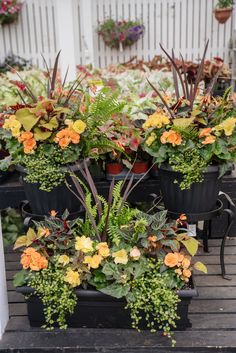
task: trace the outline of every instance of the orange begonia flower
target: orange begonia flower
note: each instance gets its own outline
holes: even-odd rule
[[[74,132],[72,132],[70,136],[71,140],[72,143],[75,144],[79,143],[80,139],[80,135],[78,133]]]
[[[207,136],[206,137],[202,142],[202,144],[206,145],[209,144],[213,144],[215,142],[216,138],[215,136],[211,135]]]
[[[199,136],[199,138],[202,138],[210,135],[212,130],[212,128],[205,128],[201,130]]]
[[[24,149],[24,151],[26,154],[32,152],[32,150],[36,147],[36,143],[35,139],[31,138],[27,140],[26,139],[23,143]]]
[[[60,138],[59,143],[60,147],[63,149],[67,147],[71,141],[69,137],[65,137],[61,139]]]
[[[23,132],[18,138],[18,141],[21,142],[23,142],[27,140],[32,139],[34,135],[33,134],[33,133],[29,131],[27,131]]]
[[[29,268],[34,271],[39,271],[39,270],[47,268],[48,264],[48,260],[34,249],[35,248],[26,248],[21,256],[21,263],[24,269],[28,269]]]
[[[191,271],[188,269],[184,269],[183,272],[183,276],[189,278],[191,277]]]
[[[164,132],[163,133],[160,139],[162,144],[171,143],[173,147],[174,146],[179,145],[182,143],[182,139],[181,135],[173,130],[169,130]]]
[[[176,253],[169,253],[165,256],[164,263],[167,267],[174,267],[178,265],[179,259],[179,253],[175,252]]]

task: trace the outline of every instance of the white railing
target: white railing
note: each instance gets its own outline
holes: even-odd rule
[[[209,41],[208,57],[220,56],[227,61],[229,41],[231,37],[231,33],[232,19],[228,20],[224,25],[218,23],[214,17],[213,12],[217,0],[93,0],[93,5],[94,43],[96,55],[96,66],[105,66],[111,63],[120,62],[125,62],[131,57],[135,55],[146,60],[153,58],[153,56],[161,53],[159,43],[170,51],[173,47],[178,55],[180,51],[186,60],[197,60],[202,55],[207,38]],[[104,45],[102,39],[98,37],[95,31],[98,23],[109,17],[116,19],[137,19],[142,20],[146,28],[146,32],[144,38],[138,41],[137,44],[126,50],[122,53],[116,50],[112,50]]]
[[[69,63],[71,55],[75,56],[74,61],[78,64],[92,62],[96,66],[103,67],[111,63],[124,62],[128,60],[133,56],[147,60],[151,59],[154,55],[161,53],[159,45],[160,41],[169,52],[173,47],[177,54],[182,53],[185,59],[192,60],[197,60],[202,54],[206,39],[210,40],[207,57],[219,56],[228,61],[228,50],[232,29],[232,21],[231,17],[224,25],[218,23],[214,17],[213,12],[217,0],[80,0],[66,0],[66,6],[72,6],[73,14],[71,21],[73,25],[73,33],[67,33],[68,21],[58,22],[58,18],[63,19],[63,14],[58,17],[59,6],[60,0],[24,0],[22,11],[16,24],[7,25],[0,28],[0,60],[10,53],[17,54],[28,59],[32,59],[33,63],[41,67],[43,66],[42,54],[51,65],[56,54],[63,44],[59,34],[65,31],[63,41],[73,38],[74,47],[71,51],[62,54],[67,56]],[[116,19],[140,19],[146,27],[145,36],[130,48],[125,49],[124,52],[106,47],[96,31],[98,23],[109,17]]]

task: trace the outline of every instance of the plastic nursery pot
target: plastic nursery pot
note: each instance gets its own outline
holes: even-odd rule
[[[136,174],[142,174],[147,172],[148,170],[149,163],[146,161],[141,161],[139,162],[135,162],[131,171]]]
[[[20,166],[17,166],[17,169],[20,173],[23,186],[26,198],[29,202],[30,207],[33,214],[40,215],[48,215],[52,209],[59,213],[57,215],[62,215],[66,209],[71,213],[79,212],[81,205],[77,198],[68,188],[64,182],[58,186],[54,188],[49,192],[44,191],[39,189],[39,185],[36,183],[29,183],[24,180],[25,175],[26,177],[26,172],[24,168]],[[67,176],[66,180],[76,194],[76,189],[70,176]],[[79,169],[76,165],[72,167],[75,174],[79,173]]]
[[[219,179],[219,166],[209,166],[203,174],[203,181],[199,183],[193,183],[189,189],[180,190],[181,189],[178,183],[182,181],[182,174],[178,172],[173,171],[171,166],[162,164],[159,169],[160,186],[164,204],[165,208],[169,210],[168,211],[181,214],[182,213],[202,213],[212,211],[215,207],[218,196],[221,186],[222,182],[222,178]]]
[[[215,9],[214,11],[215,17],[218,21],[220,24],[224,24],[230,17],[232,12],[232,8],[224,8],[220,9]]]
[[[106,166],[106,171],[108,174],[117,175],[121,173],[123,169],[123,165],[119,163],[107,163]]]

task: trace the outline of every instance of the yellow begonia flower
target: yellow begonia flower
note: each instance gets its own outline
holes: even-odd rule
[[[75,249],[79,251],[81,251],[85,253],[92,251],[93,251],[93,241],[88,237],[82,236],[80,237],[76,237]]]
[[[14,137],[18,137],[20,134],[20,130],[22,125],[21,124],[17,119],[16,121],[16,117],[17,116],[13,115],[6,119],[4,125],[3,123],[3,128],[11,131],[11,132]]]
[[[158,112],[158,111],[153,114],[149,116],[149,117],[143,125],[144,130],[145,129],[154,128],[160,128],[170,123],[170,120],[168,116],[163,112]]]
[[[225,135],[227,136],[231,136],[236,125],[236,118],[234,117],[230,117],[225,120],[220,124],[214,127],[213,130],[217,131],[218,132],[224,130]]]
[[[98,254],[102,256],[103,257],[108,257],[110,255],[110,251],[108,247],[108,244],[106,242],[102,242],[100,243],[96,246],[96,250],[98,250]]]
[[[124,249],[122,249],[118,251],[113,253],[112,256],[114,258],[114,262],[117,264],[119,263],[123,264],[127,264],[128,260],[128,256],[126,250]]]
[[[73,287],[79,286],[81,283],[80,277],[78,272],[76,271],[71,270],[73,269],[68,269],[66,275],[65,274],[64,280],[68,283]]]
[[[82,134],[85,130],[86,126],[86,122],[85,124],[82,120],[78,120],[74,122],[72,126],[73,130],[79,134]]]
[[[61,255],[60,257],[59,255],[58,262],[58,263],[63,264],[61,265],[66,266],[68,263],[69,265],[70,259],[67,255]]]
[[[98,255],[94,255],[92,256],[85,256],[83,263],[86,264],[88,264],[90,268],[96,269],[98,268],[102,260],[102,256]]]
[[[152,132],[148,138],[146,140],[146,145],[149,146],[155,141],[157,137],[155,133]]]

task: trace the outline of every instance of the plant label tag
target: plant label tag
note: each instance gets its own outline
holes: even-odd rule
[[[188,232],[188,236],[195,237],[197,236],[197,231],[196,224],[188,224],[187,228]]]

